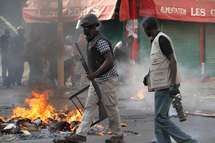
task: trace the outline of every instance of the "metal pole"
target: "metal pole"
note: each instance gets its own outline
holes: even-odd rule
[[[201,75],[205,75],[205,26],[203,23],[200,28],[200,56],[201,70]]]
[[[81,110],[73,100],[72,98],[71,101],[75,107],[77,109],[75,110],[79,110],[78,111],[82,116],[83,114]]]
[[[58,47],[58,58],[57,63],[58,67],[57,65],[58,77],[58,86],[60,87],[64,87],[64,38],[63,25],[62,16],[63,18],[62,13],[63,5],[62,0],[58,0],[58,22],[57,26],[58,42],[59,46]]]
[[[80,99],[77,95],[76,98],[83,109],[85,108]]]

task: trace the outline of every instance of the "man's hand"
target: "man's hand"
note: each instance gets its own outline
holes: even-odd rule
[[[173,84],[175,85],[171,85],[169,88],[169,92],[171,96],[174,96],[180,93],[179,89],[179,85]]]
[[[94,80],[96,78],[96,74],[94,73],[89,73],[88,75],[87,73],[87,78],[90,80]]]
[[[146,86],[148,86],[148,82],[149,74],[148,74],[144,77],[143,84]]]

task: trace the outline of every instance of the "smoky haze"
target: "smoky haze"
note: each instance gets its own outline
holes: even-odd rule
[[[143,84],[143,80],[144,76],[148,73],[149,64],[149,60],[145,59],[140,62],[135,64],[125,63],[121,65],[119,70],[121,75],[125,74],[125,84],[121,84],[119,92],[120,106],[122,114],[123,117],[139,118],[143,118],[147,121],[148,114],[153,116],[154,112],[154,93],[148,92],[147,88]],[[192,78],[196,76],[196,70],[191,69],[181,65],[180,68],[182,80],[180,90],[182,94],[183,99],[182,101],[185,111],[193,113],[199,112],[204,113],[214,113],[214,102],[215,100],[214,95],[215,91],[213,85],[209,82],[202,82],[201,78]],[[179,123],[178,120],[174,118],[174,121],[180,126],[184,127],[191,122],[194,124],[202,126],[204,129],[204,123],[200,124],[202,118],[197,118],[189,116],[187,121],[184,123]],[[193,127],[187,130],[190,135],[195,138],[200,138],[203,136],[202,132],[197,130],[193,130]],[[141,88],[144,92],[144,99],[132,99],[130,98],[136,96]],[[172,115],[176,115],[175,109],[171,106],[169,114]],[[206,121],[210,118],[205,118]]]
[[[0,16],[3,16],[4,17],[9,21],[15,26],[17,26],[23,23],[22,16],[22,8],[21,10],[22,4],[23,4],[21,0],[1,0],[0,3]]]
[[[123,105],[128,109],[136,109],[140,110],[144,112],[152,112],[154,109],[154,96],[152,92],[148,92],[148,88],[143,85],[143,81],[144,77],[148,72],[149,68],[149,59],[145,59],[135,64],[121,63],[118,65],[119,69],[120,67],[119,72],[122,77],[124,75],[125,80],[125,84],[121,84],[120,89],[119,96],[122,100],[123,99],[125,98],[130,100]],[[208,111],[213,112],[212,104],[214,99],[213,97],[214,93],[213,85],[206,81],[202,81],[202,78],[197,78],[196,75],[197,70],[180,65],[179,66],[179,67],[181,75],[181,84],[180,89],[181,93],[182,93],[184,106],[186,111],[193,111],[191,112],[200,111]],[[131,98],[131,97],[137,95],[138,91],[142,89],[144,92],[144,99],[139,101],[129,99]],[[207,99],[211,100],[211,104],[203,104],[205,103]]]

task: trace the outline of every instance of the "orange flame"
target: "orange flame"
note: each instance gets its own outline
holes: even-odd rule
[[[81,117],[82,117],[81,113],[75,110],[76,111],[72,111],[67,114],[66,121],[70,123],[73,121],[81,121]]]
[[[5,118],[1,116],[0,115],[0,120],[3,121],[5,121]]]
[[[48,99],[48,92],[38,93],[33,91],[32,93],[32,97],[26,99],[25,102],[28,106],[28,108],[20,107],[16,107],[12,112],[12,118],[20,117],[23,118],[27,118],[31,120],[34,120],[40,118],[43,122],[47,123],[50,118],[56,120],[64,120],[70,123],[70,122],[75,121],[80,121],[81,119],[81,115],[79,112],[75,111],[71,111],[64,115],[64,119],[58,117],[58,115],[61,113],[57,113],[57,112],[53,106],[49,104]]]
[[[142,88],[138,90],[135,96],[130,97],[130,99],[135,100],[139,101],[137,100],[143,100],[144,98],[144,92],[145,92],[143,88]]]

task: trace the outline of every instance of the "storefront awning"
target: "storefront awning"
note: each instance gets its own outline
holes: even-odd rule
[[[121,0],[120,6],[120,10],[119,15],[120,20],[124,21],[125,20],[137,19],[138,18],[137,13],[137,0]]]
[[[215,1],[213,0],[141,0],[140,3],[140,10],[139,12],[140,16],[152,16],[156,17],[160,19],[173,20],[181,21],[198,22],[210,22],[214,23],[215,21]]]
[[[114,13],[117,1],[118,0],[63,0],[63,16],[62,20],[65,22],[73,21],[78,19],[84,15],[88,14],[89,13],[93,13],[98,16],[99,20],[108,20],[112,18]],[[27,4],[27,6],[23,8],[23,16],[24,20],[28,23],[39,23],[56,22],[58,18],[57,15],[57,6],[58,8],[57,0],[28,0],[26,6]]]

